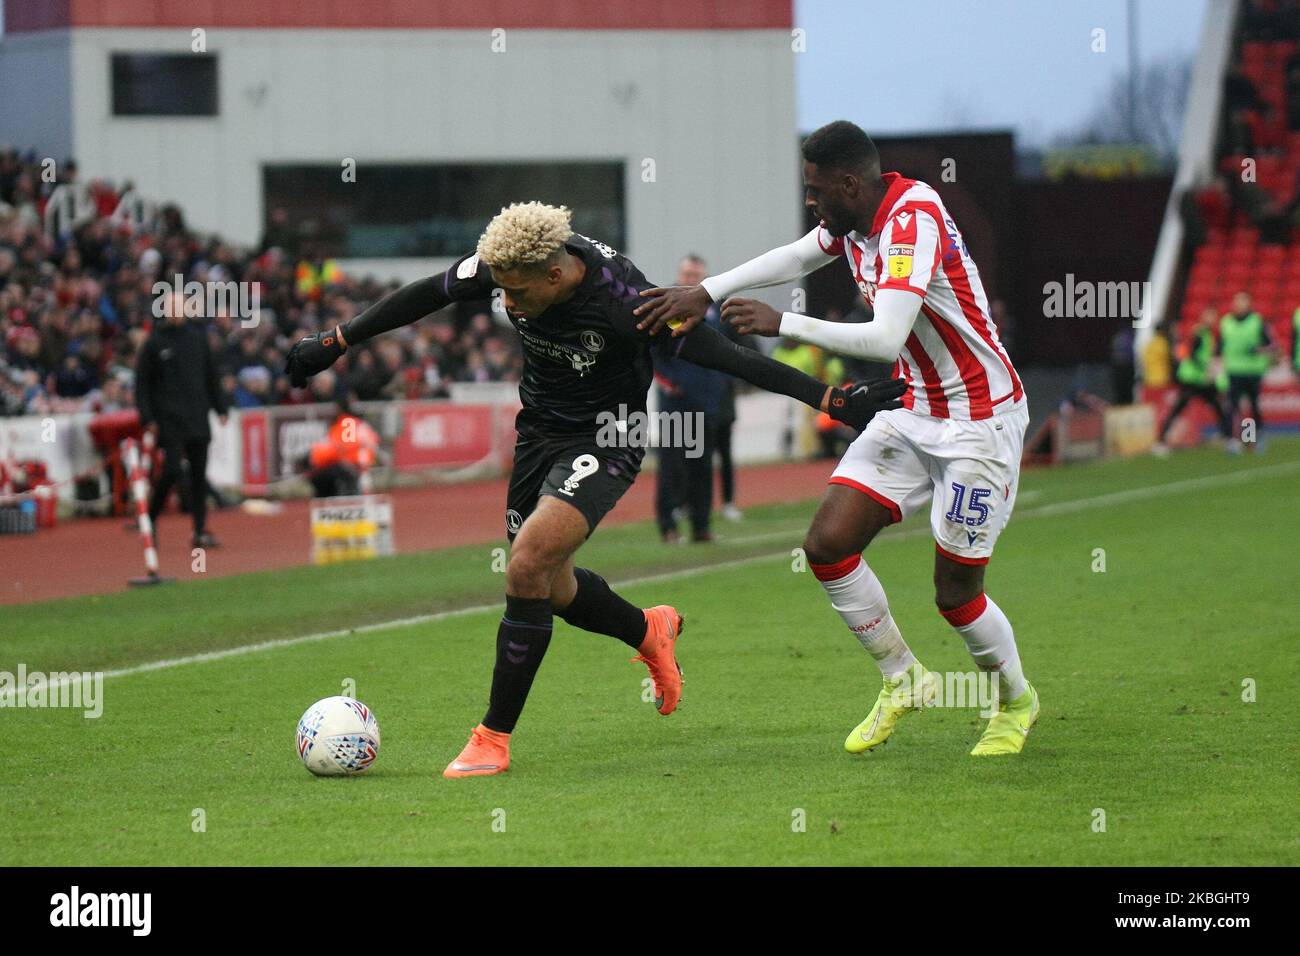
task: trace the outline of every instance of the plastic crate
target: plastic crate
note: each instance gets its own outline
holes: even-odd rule
[[[27,500],[20,503],[0,506],[0,534],[31,534],[36,531],[37,523],[37,512],[36,501]]]

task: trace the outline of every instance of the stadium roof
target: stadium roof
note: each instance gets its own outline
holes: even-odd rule
[[[603,0],[599,3],[556,0],[440,0],[436,4],[414,0],[389,0],[264,3],[260,0],[5,0],[5,30],[12,33],[78,28],[371,29],[586,29],[725,30],[790,29],[793,21],[793,0]]]

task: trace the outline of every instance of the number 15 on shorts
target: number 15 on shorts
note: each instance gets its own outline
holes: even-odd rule
[[[992,495],[992,489],[980,487],[967,487],[964,483],[952,482],[951,486],[952,492],[951,506],[945,516],[948,521],[972,527],[982,526],[987,522],[989,515],[989,506],[983,502]]]

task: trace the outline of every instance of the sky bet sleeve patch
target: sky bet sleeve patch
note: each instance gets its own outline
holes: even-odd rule
[[[895,245],[888,248],[887,265],[889,277],[903,279],[911,277],[913,265],[914,245]]]

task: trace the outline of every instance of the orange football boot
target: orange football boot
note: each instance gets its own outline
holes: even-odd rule
[[[654,684],[656,707],[661,715],[669,715],[675,710],[681,698],[682,680],[681,668],[675,657],[675,641],[684,629],[684,619],[673,606],[662,605],[642,610],[648,624],[646,637],[638,649],[639,655],[631,660],[646,663]]]
[[[446,767],[442,776],[449,778],[492,775],[509,770],[509,746],[510,734],[491,730],[480,724],[473,729],[468,742],[457,758]]]

